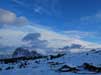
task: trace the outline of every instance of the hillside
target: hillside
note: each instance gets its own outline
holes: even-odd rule
[[[66,53],[59,53],[51,55],[44,56],[40,56],[24,57],[19,57],[7,59],[4,59],[0,60],[1,64],[0,62],[0,75],[4,75],[8,74],[13,75],[34,75],[32,74],[39,75],[78,75],[78,74],[82,75],[86,74],[84,75],[93,75],[91,74],[97,75],[101,75],[101,61],[100,63],[101,57],[101,51],[92,50],[92,51],[80,53],[73,53],[69,54],[65,52]],[[12,61],[15,60],[17,61]]]

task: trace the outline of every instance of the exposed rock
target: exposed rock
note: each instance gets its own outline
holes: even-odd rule
[[[6,70],[10,70],[15,68],[10,66],[5,69]]]
[[[2,69],[3,68],[0,68],[0,72]]]
[[[101,72],[101,67],[97,67],[93,65],[86,63],[83,64],[84,69],[89,70],[87,71],[97,72]]]
[[[67,65],[63,65],[62,67],[58,69],[58,71],[63,72],[75,72],[80,71],[75,67],[71,67]]]
[[[53,65],[59,65],[64,63],[56,62],[48,62],[48,64]]]
[[[50,55],[50,59],[53,59],[61,57],[65,55],[64,53],[60,53],[55,55]]]

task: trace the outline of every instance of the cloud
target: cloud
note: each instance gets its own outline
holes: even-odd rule
[[[3,9],[0,8],[0,25],[5,26],[11,25],[16,26],[27,25],[28,23],[28,21],[26,17],[22,16],[18,16],[14,13],[10,11]]]
[[[76,31],[66,31],[63,33],[55,32],[54,30],[43,27],[39,25],[34,24],[32,25],[25,25],[29,22],[28,21],[24,16],[18,16],[14,13],[10,11],[2,9],[0,9],[0,25],[5,26],[9,26],[5,28],[5,27],[0,29],[0,46],[1,46],[0,48],[3,49],[4,47],[7,48],[12,48],[10,47],[15,48],[21,46],[25,46],[32,47],[40,49],[47,48],[45,47],[52,48],[59,48],[69,45],[75,44],[79,44],[85,47],[101,47],[101,45],[96,44],[91,42],[88,42],[80,39],[86,36],[87,37],[89,37],[89,35],[93,35],[93,33],[86,32]],[[15,28],[12,26],[16,26]]]
[[[0,49],[4,49],[6,48],[10,49],[7,51],[6,49],[7,53],[14,51],[13,50],[15,49],[13,48],[24,46],[24,47],[28,47],[32,49],[32,48],[36,50],[38,49],[39,51],[43,51],[43,53],[46,53],[48,51],[54,51],[53,48],[61,48],[65,46],[68,46],[74,44],[79,44],[83,46],[83,47],[90,48],[94,48],[101,47],[101,45],[96,44],[94,43],[81,40],[81,39],[67,37],[70,35],[59,34],[61,33],[55,32],[52,30],[41,27],[32,26],[28,25],[30,26],[25,26],[21,27],[18,29],[8,28],[4,28],[0,29]],[[23,28],[27,30],[25,32],[23,29]],[[3,53],[3,50],[2,51]]]
[[[3,28],[4,29],[0,29],[0,37],[3,37],[1,38],[0,39],[0,46],[2,47],[6,46],[4,47],[17,47],[23,45],[21,44],[25,44],[21,41],[21,39],[26,33],[22,31],[19,31],[11,29],[7,29]]]
[[[88,37],[93,37],[97,34],[94,32],[90,32],[82,31],[73,30],[69,31],[64,31],[63,34],[64,34],[71,38],[82,39]]]
[[[94,14],[94,15],[82,17],[80,19],[81,21],[88,20],[92,19],[93,20],[97,21],[99,19],[100,21],[101,17],[101,12],[98,12]]]
[[[33,14],[36,13],[34,14],[42,15],[46,15],[58,17],[61,13],[59,12],[60,10],[60,1],[58,0],[47,0],[41,1],[43,0],[38,0],[30,1],[32,0],[26,1],[16,0],[12,0],[12,2],[21,7],[27,9],[31,10]],[[58,12],[57,13],[57,11],[58,11]]]
[[[80,18],[72,20],[71,22],[67,22],[67,26],[65,27],[69,27],[70,30],[72,27],[72,31],[73,29],[76,30],[81,30],[85,31],[89,31],[93,32],[91,31],[99,33],[100,35],[99,31],[100,33],[101,27],[101,11],[99,11],[90,15],[85,16],[81,16]]]
[[[46,40],[42,40],[38,39],[42,36],[41,35],[40,33],[29,33],[25,36],[24,37],[22,40],[24,42],[29,42],[27,43],[29,44],[24,46],[27,47],[35,49],[45,49],[47,46],[47,41]]]
[[[42,40],[46,40],[48,42],[47,46],[53,48],[59,48],[69,45],[75,44],[79,44],[85,47],[92,48],[101,47],[101,45],[95,44],[95,43],[82,40],[80,38],[81,34],[82,36],[83,34],[82,39],[84,35],[85,36],[86,34],[86,36],[90,35],[94,36],[93,33],[85,32],[75,31],[77,32],[73,31],[71,31],[67,32],[70,34],[68,35],[61,33],[56,32],[50,29],[45,28],[43,27],[31,26],[27,26],[29,32],[33,32],[33,31],[41,34],[40,39]],[[75,38],[75,36],[73,36],[74,33],[78,33],[77,34],[81,33],[79,37],[79,35],[78,34],[79,38]],[[70,33],[72,33],[72,36],[71,38],[70,35],[71,37]]]
[[[80,23],[84,25],[91,25],[89,24],[93,25],[94,24],[98,26],[100,23],[101,25],[101,12],[100,11],[94,14],[89,16],[85,16],[80,18]]]

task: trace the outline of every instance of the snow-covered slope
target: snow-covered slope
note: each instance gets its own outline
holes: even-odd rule
[[[82,65],[85,63],[88,63],[97,67],[101,67],[101,51],[92,50],[92,51],[80,53],[66,53],[69,51],[65,51],[64,53],[55,54],[46,56],[45,58],[41,58],[29,60],[19,60],[18,62],[5,64],[6,63],[0,63],[0,75],[7,75],[5,74],[14,75],[34,75],[32,74],[37,75],[78,75],[78,74],[82,75],[86,74],[84,75],[101,75],[101,73],[96,73],[91,71],[91,72],[85,69],[84,69]],[[67,65],[71,67],[75,67],[81,71],[75,72],[75,73],[71,71],[67,72],[61,72],[57,71],[60,70],[58,69],[64,66],[65,65]],[[81,68],[80,68],[77,66],[81,66]]]

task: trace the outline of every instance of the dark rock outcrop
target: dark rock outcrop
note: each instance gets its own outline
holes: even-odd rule
[[[3,68],[0,68],[0,72],[2,69]]]
[[[101,72],[101,67],[97,67],[88,63],[84,63],[83,66],[84,69],[89,71],[96,72]]]
[[[57,70],[60,72],[78,72],[80,70],[75,67],[71,67],[67,65],[63,65],[62,67]]]
[[[15,68],[12,66],[7,67],[5,70],[10,70]]]
[[[51,55],[49,56],[51,60],[57,58],[59,58],[65,55],[65,53],[59,53],[55,55]]]

